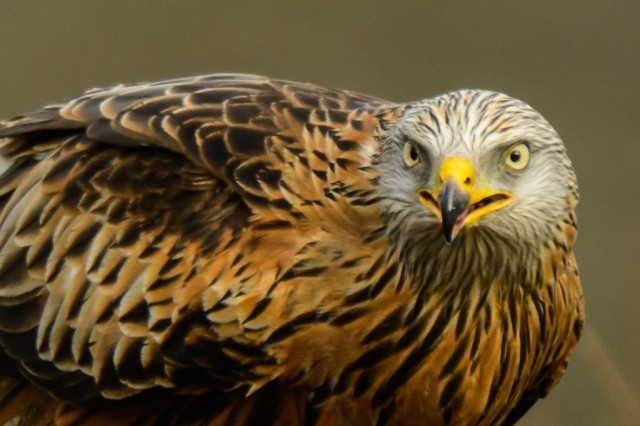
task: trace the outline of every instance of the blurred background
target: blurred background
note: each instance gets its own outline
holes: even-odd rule
[[[577,168],[582,195],[579,211],[580,231],[577,252],[587,304],[587,328],[582,342],[558,388],[520,422],[524,425],[640,425],[640,282],[640,169],[640,0],[602,2],[597,0],[547,1],[494,0],[420,1],[328,0],[303,2],[299,0],[214,2],[208,1],[123,0],[50,2],[42,0],[25,2],[0,0],[0,118],[8,117],[77,95],[89,88],[215,72],[245,72],[355,90],[395,101],[415,100],[459,88],[480,88],[498,90],[522,99],[538,109],[559,131]]]

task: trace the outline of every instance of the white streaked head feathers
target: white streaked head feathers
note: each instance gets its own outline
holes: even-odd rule
[[[423,241],[431,240],[429,233],[438,232],[438,219],[421,204],[416,194],[420,189],[435,186],[439,166],[449,157],[460,157],[470,160],[476,172],[477,184],[513,194],[514,200],[506,207],[482,217],[474,226],[478,230],[495,234],[497,238],[522,246],[539,247],[550,237],[556,225],[573,208],[576,201],[571,196],[575,182],[574,172],[562,142],[553,128],[539,113],[523,102],[500,93],[465,89],[411,104],[393,128],[382,138],[379,158],[381,195],[383,208],[390,232],[394,237],[415,240],[419,234]],[[502,162],[504,150],[518,142],[525,142],[531,150],[530,162],[525,169],[517,171],[506,168]],[[407,168],[403,161],[403,147],[410,142],[416,144],[421,152],[421,163],[417,167]]]

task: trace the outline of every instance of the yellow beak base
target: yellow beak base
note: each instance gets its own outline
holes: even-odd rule
[[[507,205],[512,201],[513,197],[510,193],[479,188],[475,184],[475,172],[470,162],[462,158],[454,157],[447,159],[442,165],[438,177],[437,186],[433,190],[425,189],[418,190],[418,194],[421,201],[442,223],[444,236],[447,243],[451,244],[463,227],[471,227],[482,217]]]

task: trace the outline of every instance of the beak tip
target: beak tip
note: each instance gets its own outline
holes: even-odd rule
[[[455,239],[457,235],[457,233],[453,233],[452,230],[446,230],[445,229],[444,234],[445,241],[448,246],[452,245],[452,244]]]

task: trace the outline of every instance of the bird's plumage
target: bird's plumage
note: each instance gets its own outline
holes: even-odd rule
[[[572,248],[575,238],[576,180],[562,143],[547,122],[526,104],[498,93],[463,90],[416,103],[395,104],[350,92],[230,73],[91,91],[79,98],[4,122],[0,127],[0,152],[10,164],[0,177],[0,345],[6,371],[0,386],[0,422],[56,418],[59,424],[131,423],[290,424],[491,424],[514,421],[557,383],[578,340],[583,318],[582,294]],[[418,198],[422,187],[438,188],[437,168],[449,156],[467,158],[476,170],[478,186],[491,186],[514,195],[509,205],[483,217],[449,244],[443,239],[440,221]],[[500,158],[505,147],[523,141],[531,151],[531,165],[522,173],[503,168]],[[416,144],[409,163],[402,156],[407,143]]]

